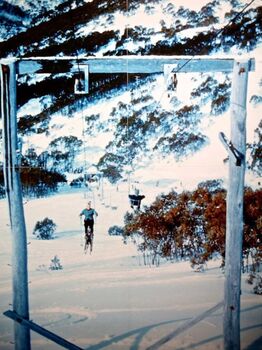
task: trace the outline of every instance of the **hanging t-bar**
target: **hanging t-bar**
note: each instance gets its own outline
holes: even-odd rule
[[[129,196],[131,208],[137,208],[139,211],[140,209],[142,199],[146,198],[145,197],[144,195],[140,195],[138,189],[135,189],[134,194],[129,194]]]
[[[78,76],[75,80],[74,89],[74,93],[77,94],[88,94],[89,90],[89,70],[88,65],[78,64],[76,68],[77,73],[78,71]]]
[[[164,64],[164,77],[167,90],[176,91],[177,83],[177,78],[176,73],[179,67],[179,65],[177,64]]]

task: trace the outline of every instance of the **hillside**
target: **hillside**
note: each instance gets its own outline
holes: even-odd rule
[[[176,93],[169,93],[162,75],[102,74],[90,74],[88,96],[75,95],[73,89],[75,77],[71,75],[20,76],[18,80],[18,125],[23,144],[24,165],[43,167],[47,170],[65,174],[68,179],[84,175],[86,168],[93,164],[113,183],[124,180],[130,165],[133,171],[155,163],[160,159],[178,162],[188,159],[211,144],[208,128],[218,124],[227,127],[231,84],[230,74],[179,74]],[[229,1],[219,0],[190,7],[176,5],[176,1],[145,0],[141,1],[112,0],[103,2],[95,0],[87,1],[42,2],[38,8],[29,1],[24,1],[21,11],[26,15],[32,10],[35,16],[27,28],[0,43],[1,57],[60,56],[69,55],[78,58],[87,56],[138,55],[212,55],[248,55],[252,58],[252,51],[256,56],[261,44],[261,7],[257,1],[236,17],[246,6],[248,2],[235,0]],[[254,129],[258,127],[259,85],[259,77],[251,77],[252,87],[249,97],[252,120],[250,142],[254,141]]]
[[[84,349],[133,350],[147,350],[158,341],[171,334],[171,339],[160,348],[164,350],[204,350],[223,349],[224,325],[222,302],[226,300],[224,267],[227,208],[228,154],[217,135],[222,131],[230,139],[230,104],[232,73],[176,73],[177,85],[172,87],[166,80],[164,74],[130,74],[128,56],[187,56],[189,65],[192,58],[198,56],[244,59],[255,58],[255,71],[249,73],[247,100],[247,154],[245,186],[243,225],[242,259],[240,327],[241,349],[249,350],[261,348],[261,266],[261,188],[261,178],[262,160],[261,153],[262,127],[261,114],[262,92],[261,74],[262,70],[261,53],[262,11],[261,0],[101,0],[3,0],[0,5],[0,58],[59,57],[71,56],[75,58],[120,56],[126,60],[127,73],[121,74],[89,74],[89,94],[74,94],[75,79],[80,77],[79,72],[67,74],[17,75],[18,136],[22,151],[20,171],[23,188],[23,208],[26,227],[25,249],[13,233],[15,228],[23,233],[17,218],[10,224],[10,208],[5,196],[2,155],[0,146],[0,255],[1,276],[0,287],[0,350],[12,350],[16,341],[12,321],[2,314],[9,309],[16,311],[16,285],[28,274],[30,320]],[[95,220],[94,248],[92,254],[84,252],[84,221],[78,216],[89,200],[98,214]],[[56,229],[52,239],[39,239],[34,232],[35,225],[46,218],[51,219]],[[32,350],[56,350],[58,345],[31,331]],[[129,195],[137,190],[144,196],[140,210],[131,205]],[[27,252],[27,268],[13,281],[18,269],[13,257],[24,258]],[[214,313],[206,311],[219,304]],[[204,312],[208,313],[203,319],[196,318]],[[54,261],[60,261],[57,270]],[[230,310],[239,310],[230,304]],[[16,241],[19,254],[14,248]]]

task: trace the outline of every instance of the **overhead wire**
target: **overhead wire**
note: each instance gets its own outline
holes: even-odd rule
[[[243,7],[243,9],[234,16],[229,22],[216,33],[216,36],[220,35],[222,33],[228,28],[231,23],[234,23],[237,18],[256,0],[251,0],[247,5]],[[203,49],[201,49],[200,52],[197,52],[193,53],[193,55],[185,61],[183,65],[179,66],[178,69],[171,73],[170,74],[170,75],[174,75],[180,72],[188,63],[192,61],[197,54],[201,54],[201,53]],[[162,94],[160,99],[159,100],[160,103],[166,91],[166,89],[165,89]]]
[[[251,2],[244,7],[240,12],[235,15],[233,19],[232,19],[227,23],[225,27],[221,28],[216,34],[217,36],[224,32],[226,28],[232,23],[247,9],[255,0],[251,0]],[[192,57],[187,60],[175,73],[177,73],[181,70],[195,57],[197,53],[195,53]]]
[[[82,115],[82,132],[84,148],[84,164],[85,170],[87,165],[86,144],[85,126],[83,110],[82,97],[80,99],[80,107]],[[244,6],[242,10],[235,15],[226,25],[226,26],[222,28],[217,32],[217,36],[224,32],[228,28],[230,24],[235,22],[238,17],[243,14],[246,9],[250,7],[255,0],[251,0],[249,3]],[[179,66],[178,69],[170,74],[175,74],[179,72],[188,64],[190,63],[199,52],[195,52],[190,58],[185,61],[183,65]],[[76,50],[76,58],[79,76],[79,78],[81,73],[80,66],[80,62],[78,50]],[[126,60],[127,73],[126,76],[126,84],[128,90],[129,80],[129,75],[128,58]],[[126,127],[126,138],[128,141],[129,135],[129,121],[127,116]],[[22,169],[31,169],[33,166],[21,166],[21,165],[17,168]],[[128,41],[129,36],[128,25],[127,23],[126,28],[126,40]],[[129,0],[126,0],[126,10],[128,14],[129,8]],[[75,32],[75,25],[76,24],[72,23],[73,31],[74,38],[76,39]],[[164,95],[165,91],[164,91],[160,98],[159,102],[161,101]],[[126,55],[128,56],[128,48],[126,48]],[[21,58],[20,52],[18,51],[19,58]],[[37,168],[42,168],[41,166]]]
[[[130,138],[129,131],[129,116],[127,113],[126,118],[126,148],[128,155],[132,154],[129,152],[130,143],[129,136]],[[126,48],[126,91],[130,90],[129,89],[129,67],[128,56],[129,52],[128,50],[128,46]],[[128,27],[129,25],[127,21],[125,28],[126,34],[126,43],[128,44],[129,34]],[[127,172],[128,177],[127,182],[128,180],[128,195],[130,192],[130,170],[129,168]],[[127,17],[128,19],[129,4],[129,0],[126,0],[126,9]],[[131,157],[128,156],[128,165],[131,165]],[[131,91],[130,94],[130,103],[132,102],[131,99]]]
[[[239,12],[227,23],[225,27],[221,28],[216,34],[217,36],[224,32],[227,29],[231,23],[235,22],[238,17],[256,0],[251,0],[247,5],[243,7],[243,9]],[[201,53],[202,49],[200,52],[195,52],[190,58],[185,61],[183,65],[179,66],[178,69],[173,72],[172,71],[167,79],[167,81],[169,80],[171,75],[175,76],[176,78],[176,74],[180,72],[187,64],[193,60],[196,55]],[[160,103],[163,97],[166,92],[166,88],[165,88],[158,102]],[[127,59],[127,86],[129,82],[128,71],[128,58]],[[126,39],[128,42],[128,26],[126,26]],[[129,128],[128,117],[127,119],[127,129],[126,134],[128,140],[128,126]],[[128,175],[129,176],[128,183],[129,181],[129,185],[128,194],[130,191],[130,172]],[[126,0],[126,9],[128,13],[128,0]],[[128,56],[128,49],[126,49],[126,55]],[[176,82],[177,84],[177,79]]]
[[[78,100],[80,105],[79,107],[81,112],[82,132],[82,141],[84,157],[84,164],[83,168],[84,175],[83,173],[84,184],[87,188],[87,161],[86,142],[86,136],[85,119],[83,109],[83,96],[80,96]],[[81,75],[80,64],[79,51],[77,47],[76,49],[76,57],[78,76],[78,81],[80,85],[81,83]],[[76,27],[75,23],[72,18],[70,16],[71,20],[73,37],[76,43]],[[86,192],[84,195],[85,199],[86,197]],[[72,6],[70,10],[73,10]]]
[[[129,82],[129,68],[128,57],[126,60],[126,89],[128,92]],[[129,134],[129,124],[128,115],[126,118],[126,140],[128,144]],[[126,25],[126,41],[128,44],[128,35],[129,37],[128,28],[128,22]],[[129,5],[129,0],[126,0],[126,11],[128,17]],[[128,46],[126,49],[126,56],[128,56]]]
[[[83,96],[81,96],[79,97],[80,107],[81,116],[82,128],[82,140],[83,144],[84,160],[84,183],[85,181],[84,185],[88,191],[88,185],[87,166],[87,149],[86,130],[86,123],[83,108],[84,108],[83,101]],[[80,73],[80,69],[79,64],[79,58],[77,54],[77,56],[78,69]],[[84,198],[88,197],[87,196],[87,190],[84,195]],[[79,72],[79,76],[80,78],[80,74]]]

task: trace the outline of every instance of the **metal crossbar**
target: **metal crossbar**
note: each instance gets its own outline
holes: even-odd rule
[[[55,74],[60,73],[73,73],[77,71],[77,65],[80,64],[84,67],[88,67],[89,73],[106,73],[111,74],[126,73],[128,68],[128,74],[141,73],[149,74],[164,73],[164,65],[174,65],[180,73],[191,72],[198,72],[202,73],[207,72],[225,72],[229,73],[233,71],[234,63],[234,58],[221,58],[202,56],[196,56],[188,62],[187,56],[128,56],[120,57],[116,56],[96,58],[92,57],[86,57],[82,58],[77,61],[74,57],[31,57],[20,59],[9,58],[0,60],[0,64],[8,64],[15,62],[17,74],[28,74],[33,73],[37,74],[46,73],[51,73]],[[249,61],[249,71],[255,71],[255,61],[252,57]]]

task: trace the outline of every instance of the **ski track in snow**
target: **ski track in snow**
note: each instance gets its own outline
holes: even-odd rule
[[[27,228],[30,314],[32,320],[80,346],[94,350],[102,348],[109,350],[143,350],[179,325],[202,312],[223,299],[224,276],[219,268],[220,260],[210,262],[205,273],[193,273],[187,261],[173,264],[163,263],[157,268],[143,265],[143,260],[132,244],[123,245],[121,237],[109,237],[107,233],[110,226],[123,224],[123,215],[129,208],[127,197],[127,183],[120,183],[118,192],[114,186],[105,186],[104,202],[102,206],[101,195],[97,189],[87,193],[83,190],[61,193],[45,198],[28,200],[24,208]],[[138,167],[131,175],[133,185],[139,187],[146,196],[142,204],[149,204],[161,191],[192,189],[201,181],[212,178],[222,178],[226,185],[228,167],[222,163],[227,154],[218,140],[218,132],[223,131],[229,136],[229,112],[209,123],[208,111],[204,111],[207,115],[203,124],[211,143],[194,156],[182,162],[175,162],[172,156],[160,159],[148,160],[144,167]],[[13,350],[13,323],[1,314],[12,307],[12,289],[11,236],[6,200],[0,200],[0,261],[1,269],[0,292],[0,350]],[[191,349],[206,350],[223,349],[222,330],[223,316],[220,310],[160,349],[166,350]],[[88,115],[100,113],[102,123],[106,122],[110,111],[121,101],[129,103],[130,92],[122,91],[120,96],[104,99],[74,114],[73,121],[58,113],[50,121],[50,134],[52,138],[71,134],[81,138],[83,112]],[[258,342],[262,330],[261,297],[254,294],[242,278],[241,347],[247,349]],[[83,228],[78,215],[88,200],[92,201],[99,214],[95,224],[94,252],[90,254],[83,254]],[[37,240],[32,234],[35,222],[49,216],[58,225],[54,240],[46,241]],[[91,163],[98,161],[102,151],[113,136],[112,131],[90,138],[87,152]],[[259,84],[261,77],[261,45],[249,55],[256,58],[256,71],[249,74],[248,102],[253,94],[261,95]],[[179,74],[177,97],[185,104],[192,104],[189,86],[199,85],[199,80],[194,83],[190,74]],[[261,106],[247,105],[247,141],[251,142],[254,136],[254,130],[261,118]],[[43,103],[52,103],[49,95],[42,99],[32,99],[18,111],[18,117],[27,114],[35,115],[41,111]],[[37,153],[43,152],[51,140],[43,134],[24,137],[24,150],[35,144]],[[165,108],[171,103],[167,98],[163,77],[158,77],[151,95]],[[54,350],[58,347],[32,332],[32,350]],[[115,30],[123,23],[129,27],[141,24],[142,9],[134,19],[118,14]],[[197,11],[206,4],[206,0],[197,1],[169,0],[173,5],[188,7]],[[59,257],[64,270],[52,271],[48,267],[55,254]],[[180,33],[181,37],[194,35],[200,28],[186,30]],[[256,185],[259,179],[247,173],[246,179],[248,183]],[[153,17],[147,16],[147,21],[154,19],[156,27],[160,25],[156,13]],[[228,7],[223,5],[219,10],[223,16]],[[216,73],[216,79],[223,81],[224,75]],[[167,25],[173,18],[166,16]],[[258,1],[254,1],[252,7],[258,7]],[[233,47],[230,54],[236,54]],[[117,210],[112,210],[112,206],[117,206]],[[84,29],[90,31],[91,25]],[[83,160],[80,154],[78,162]],[[129,43],[130,50],[134,47]]]
[[[79,191],[59,194],[45,198],[29,200],[25,207],[28,242],[28,257],[30,312],[30,319],[57,334],[85,348],[89,346],[95,350],[103,345],[110,350],[142,350],[193,317],[201,313],[223,299],[223,286],[224,276],[219,268],[220,260],[210,261],[207,270],[203,273],[194,273],[188,262],[170,263],[163,262],[159,267],[144,266],[143,261],[132,244],[123,245],[121,237],[108,236],[107,230],[113,223],[121,224],[123,215],[129,208],[127,197],[127,184],[118,191],[108,187],[106,192],[111,190],[110,200],[117,206],[116,210],[103,206],[97,192],[92,194]],[[189,348],[194,345],[199,349],[204,350],[222,346],[222,309],[173,340],[162,349],[168,350]],[[0,200],[0,229],[2,237],[0,244],[0,263],[2,267],[0,286],[0,313],[10,308],[11,294],[11,269],[9,265],[11,256],[11,238],[6,200]],[[242,313],[243,345],[247,346],[258,338],[261,321],[261,298],[251,293],[251,287],[243,281],[242,290]],[[95,208],[99,215],[95,224],[94,253],[85,255],[81,243],[81,229],[78,215],[89,198],[95,199]],[[45,217],[52,218],[57,225],[56,239],[48,241],[37,240],[31,234],[36,221]],[[1,315],[0,320],[0,349],[12,350],[13,322]],[[33,350],[55,350],[56,346],[39,336],[32,334]],[[49,270],[50,261],[55,255],[59,258],[64,269],[56,271]]]

